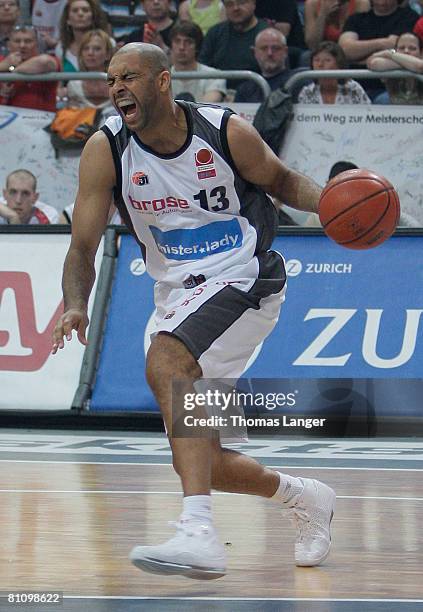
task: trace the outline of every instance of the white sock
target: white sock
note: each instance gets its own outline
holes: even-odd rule
[[[212,523],[211,500],[211,495],[195,495],[191,496],[187,496],[183,498],[183,510],[180,521],[192,520],[192,519],[201,521],[207,523]]]
[[[292,477],[283,473],[277,472],[280,478],[280,482],[279,486],[272,499],[279,502],[285,503],[294,502],[293,498],[298,495],[301,494],[304,488],[304,482],[299,478]]]

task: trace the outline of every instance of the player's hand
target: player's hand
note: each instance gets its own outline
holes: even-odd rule
[[[62,315],[56,324],[53,333],[53,341],[52,354],[56,354],[57,350],[64,348],[64,337],[69,341],[72,339],[72,331],[76,329],[78,339],[81,344],[85,345],[89,344],[86,338],[86,330],[89,323],[87,312],[85,310],[75,309],[69,309]]]

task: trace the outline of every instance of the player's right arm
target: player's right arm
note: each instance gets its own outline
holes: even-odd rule
[[[100,241],[106,227],[113,188],[115,184],[115,170],[111,150],[106,135],[100,130],[91,137],[85,146],[81,156],[79,172],[79,186],[72,221],[72,240],[64,264],[62,283],[64,302],[64,312],[56,324],[53,334],[53,355],[64,346],[64,337],[71,340],[73,328],[77,331],[79,341],[83,344],[87,344],[86,331],[89,322],[87,313],[89,297],[95,280],[95,256]]]

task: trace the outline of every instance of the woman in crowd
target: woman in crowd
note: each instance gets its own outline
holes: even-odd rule
[[[308,104],[361,104],[365,103],[370,104],[371,102],[361,85],[352,79],[341,79],[324,77],[317,79],[312,83],[303,87],[298,96],[298,102]],[[344,52],[337,43],[327,41],[319,44],[317,48],[311,53],[311,66],[313,70],[336,70],[346,68],[346,58]]]
[[[62,60],[62,69],[66,72],[74,72],[79,70],[78,57],[79,49],[82,38],[87,31],[94,29],[100,29],[107,32],[107,20],[97,0],[68,0],[61,18],[60,29],[60,41],[56,47],[55,52],[56,56]]]
[[[83,36],[80,42],[80,46],[78,56],[78,62],[81,71],[106,72],[109,63],[113,53],[113,49],[109,35],[104,30],[98,29],[86,32]],[[116,114],[109,98],[108,87],[106,81],[100,80],[72,80],[68,82],[67,88],[68,106],[75,107],[94,107],[98,109],[102,109],[106,116],[104,118],[110,114]]]
[[[313,50],[323,41],[328,41],[337,42],[342,31],[347,18],[351,15],[358,12],[366,12],[370,10],[370,4],[369,0],[306,0],[304,11],[304,18],[305,40],[308,48]]]
[[[422,41],[415,33],[407,32],[398,37],[395,49],[390,49],[381,51],[374,54],[367,60],[367,67],[371,70],[383,71],[401,69],[420,74],[423,74]],[[415,78],[410,73],[409,77],[398,79],[387,79],[385,84],[387,91],[377,96],[374,101],[375,104],[400,104],[419,105],[423,104],[423,82]]]

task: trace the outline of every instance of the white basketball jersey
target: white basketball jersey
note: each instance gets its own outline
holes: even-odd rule
[[[116,168],[117,181],[115,201],[123,219],[140,244],[148,272],[153,278],[176,286],[192,275],[210,278],[238,265],[245,265],[258,253],[269,249],[277,228],[277,212],[271,200],[262,190],[241,178],[232,160],[227,142],[226,127],[231,111],[217,107],[178,101],[186,115],[188,130],[186,143],[174,154],[160,155],[141,142],[139,138],[126,127],[119,116],[110,117],[102,128],[109,140]]]

